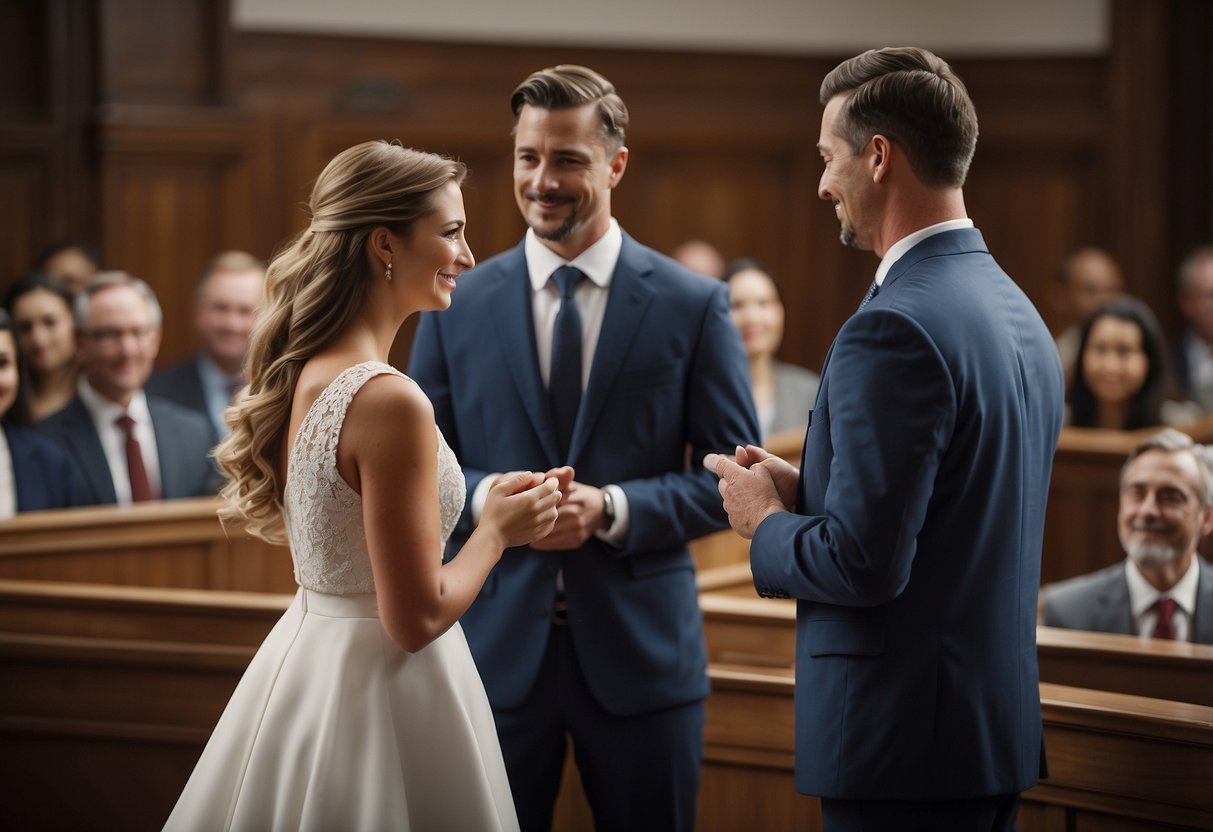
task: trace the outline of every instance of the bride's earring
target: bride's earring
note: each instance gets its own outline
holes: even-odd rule
[[[389,282],[392,280],[393,274],[392,270],[393,268],[392,262],[393,261],[389,260],[386,266],[384,278]]]

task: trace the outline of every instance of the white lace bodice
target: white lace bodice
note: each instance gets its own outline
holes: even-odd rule
[[[374,582],[363,523],[361,497],[342,478],[336,468],[336,451],[343,421],[352,398],[368,379],[386,372],[407,378],[392,366],[378,362],[366,362],[343,370],[315,400],[300,426],[289,457],[284,498],[285,518],[297,583],[308,590],[337,595],[375,592]],[[455,455],[436,426],[438,445],[438,478],[442,541],[445,545],[463,509],[466,494],[465,481]],[[441,550],[433,555],[441,559]]]

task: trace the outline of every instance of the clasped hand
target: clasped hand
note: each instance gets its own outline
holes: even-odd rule
[[[547,536],[532,543],[530,547],[537,550],[562,551],[578,549],[598,530],[605,526],[603,491],[599,488],[574,481],[575,470],[567,465],[547,471],[545,476],[557,478],[562,496],[558,509],[558,516],[553,529]]]
[[[760,523],[769,515],[782,511],[791,511],[794,507],[800,472],[795,466],[757,446],[749,445],[745,447],[738,446],[734,457],[718,454],[708,454],[704,459],[704,467],[720,478],[718,488],[732,528],[745,539],[751,539]]]

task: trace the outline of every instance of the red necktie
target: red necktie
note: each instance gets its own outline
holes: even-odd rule
[[[127,462],[132,502],[148,501],[154,499],[139,443],[134,433],[135,422],[129,415],[125,414],[118,418],[117,423],[123,431],[125,439],[125,451]]]
[[[1160,598],[1155,604],[1158,616],[1152,636],[1156,638],[1173,640],[1177,639],[1173,615],[1177,605],[1174,598]]]

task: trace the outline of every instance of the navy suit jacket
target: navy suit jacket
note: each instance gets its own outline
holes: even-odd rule
[[[221,427],[213,423],[206,399],[199,364],[200,354],[195,354],[187,359],[158,371],[152,375],[145,386],[145,392],[173,402],[203,415],[212,426],[212,444],[217,444],[221,436]]]
[[[199,414],[168,401],[147,394],[147,402],[155,433],[161,480],[161,500],[201,496],[215,493],[218,482],[217,472],[209,457],[211,434],[210,422]],[[55,441],[66,450],[72,462],[73,474],[84,505],[113,504],[117,499],[110,470],[91,415],[78,395],[62,409],[39,424],[38,430]]]
[[[873,302],[845,322],[830,350],[806,437],[797,511],[772,514],[759,525],[751,545],[751,567],[759,594],[798,598],[795,709],[797,787],[802,792],[840,799],[950,800],[1019,792],[1036,782],[1044,767],[1035,641],[1035,616],[1046,500],[1063,407],[1063,376],[1052,338],[1033,305],[990,256],[979,231],[965,228],[929,236],[894,264]]]
[[[1094,572],[1046,586],[1041,589],[1044,625],[1078,630],[1136,635],[1125,571],[1128,563],[1122,562]],[[1213,567],[1197,555],[1199,572],[1195,613],[1193,617],[1190,640],[1194,643],[1213,644]]]
[[[70,460],[65,452],[57,444],[33,431],[5,424],[3,428],[10,451],[15,482],[17,512],[23,512],[72,507],[82,504],[82,498],[77,489]]]
[[[571,440],[569,461],[579,482],[597,486],[616,483],[627,494],[631,527],[621,550],[592,536],[578,552],[542,552],[520,547],[506,552],[462,622],[492,704],[503,709],[519,705],[531,689],[547,644],[558,569],[563,570],[572,639],[585,677],[599,703],[614,714],[637,714],[697,700],[708,694],[705,651],[693,563],[686,542],[727,525],[714,476],[701,467],[708,452],[732,452],[736,444],[756,441],[759,433],[749,385],[747,360],[731,320],[725,285],[694,274],[625,234],[591,371]],[[562,464],[537,361],[529,279],[522,244],[463,275],[449,311],[423,315],[413,346],[409,372],[433,401],[438,425],[461,461],[470,495],[486,474],[520,469],[542,471]],[[447,552],[453,557],[473,529],[466,509]]]

